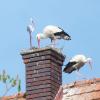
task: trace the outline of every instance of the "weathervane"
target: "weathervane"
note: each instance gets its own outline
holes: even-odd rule
[[[32,33],[35,29],[35,25],[33,20],[34,19],[30,18],[30,22],[28,26],[27,27],[27,32],[29,32],[30,40],[30,48],[32,48]]]

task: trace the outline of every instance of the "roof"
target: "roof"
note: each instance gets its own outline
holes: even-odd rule
[[[84,80],[75,82],[61,86],[55,98],[55,100],[100,100],[100,78],[96,78],[94,79],[88,80]],[[19,98],[16,100],[26,100],[25,98],[25,94],[23,93],[19,93],[21,94],[11,96],[7,96],[2,99],[3,100],[15,100],[15,98]]]
[[[14,99],[19,100],[26,100],[25,97],[26,99],[25,93],[19,93],[21,94],[17,94],[10,96],[6,96],[1,99],[4,100],[16,100]]]
[[[67,100],[65,99],[72,100],[100,100],[100,78],[94,78],[96,79],[87,80],[79,81],[64,85],[63,88],[63,99],[61,100]]]

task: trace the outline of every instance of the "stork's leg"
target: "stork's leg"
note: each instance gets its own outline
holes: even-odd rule
[[[32,37],[31,32],[29,33],[30,37],[30,48],[32,48]]]
[[[56,44],[56,40],[53,40],[54,44],[55,47]]]
[[[55,42],[52,38],[51,40],[51,47],[54,47],[55,43]]]
[[[74,71],[76,72],[76,74],[84,79],[87,79],[87,77],[79,72],[78,70]]]

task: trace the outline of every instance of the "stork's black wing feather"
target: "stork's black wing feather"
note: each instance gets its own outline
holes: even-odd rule
[[[64,72],[69,73],[73,72],[73,71],[77,69],[73,67],[71,67],[77,63],[78,62],[69,62],[65,67],[63,70]]]
[[[58,36],[62,37],[62,38],[66,36],[69,37],[70,37],[70,35],[63,31],[59,32],[54,33],[54,36]]]
[[[62,34],[65,36],[71,37],[69,34],[63,31],[62,30]]]
[[[60,30],[65,31],[60,27],[57,28],[62,29]]]

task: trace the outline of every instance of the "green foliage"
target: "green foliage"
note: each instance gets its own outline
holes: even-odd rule
[[[21,81],[18,76],[18,75],[15,77],[11,77],[11,76],[7,74],[5,70],[4,69],[0,75],[0,83],[1,81],[4,85],[5,84],[6,91],[5,92],[3,96],[5,96],[9,91],[11,89],[14,87],[17,87],[18,94],[21,90]]]
[[[6,83],[7,79],[7,76],[5,70],[3,70],[2,75],[2,79],[3,83]]]
[[[18,83],[18,89],[17,87],[18,90],[18,94],[21,90],[21,80],[19,80]]]

